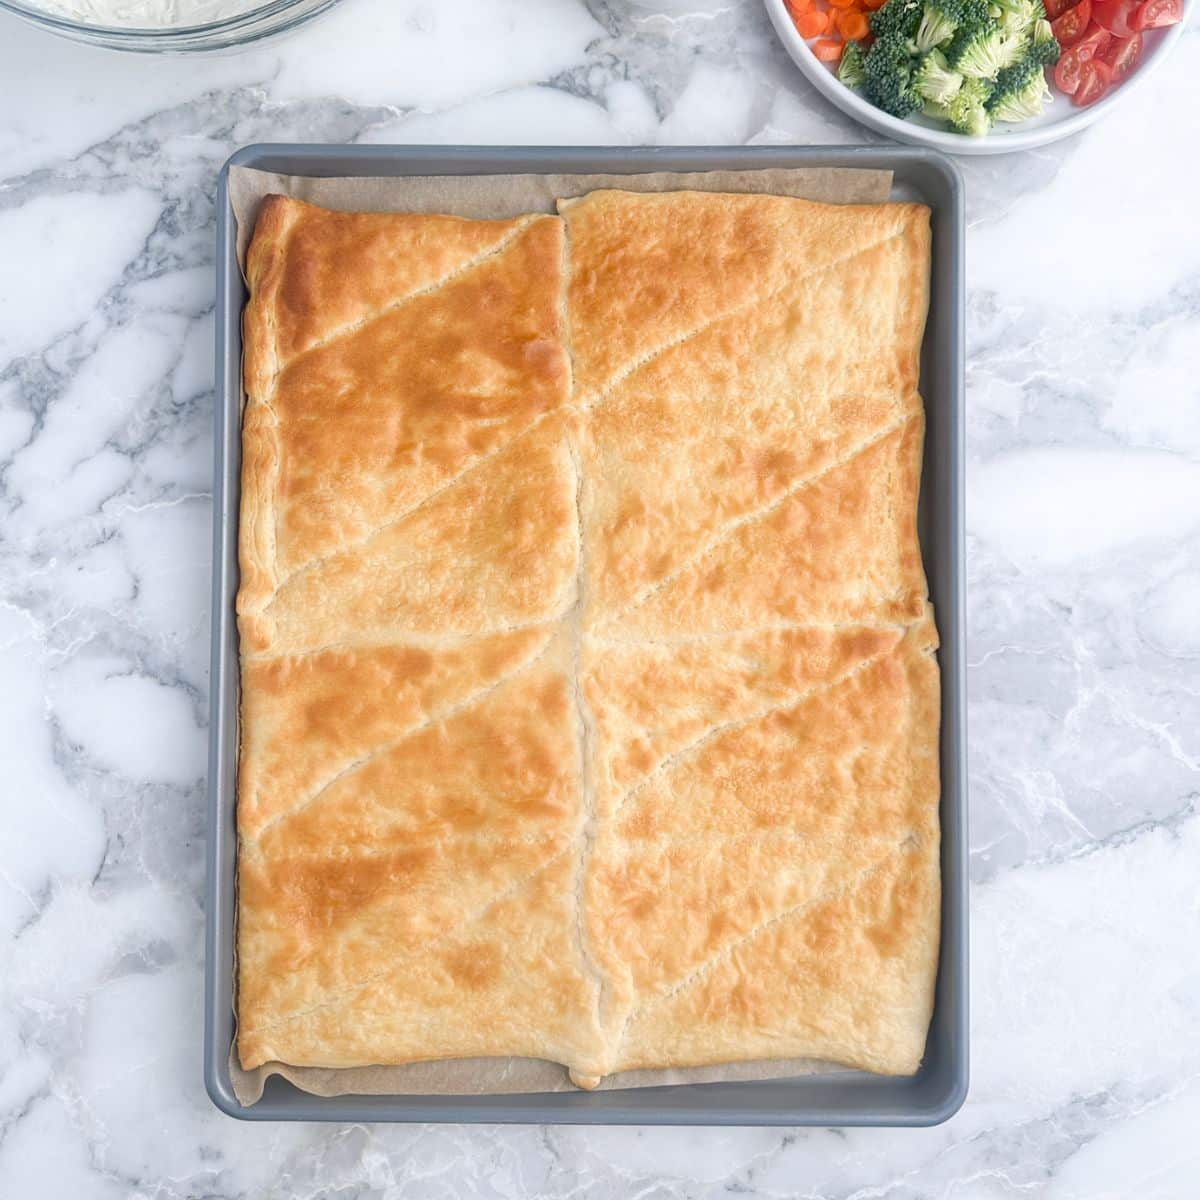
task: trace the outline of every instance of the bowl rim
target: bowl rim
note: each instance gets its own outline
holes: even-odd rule
[[[792,22],[783,0],[763,0],[775,32],[790,58],[819,93],[844,112],[871,129],[909,143],[935,147],[949,153],[972,155],[1002,154],[1044,146],[1085,129],[1105,115],[1160,67],[1181,36],[1197,0],[1185,3],[1183,17],[1176,25],[1156,32],[1161,33],[1134,72],[1115,89],[1096,103],[1057,120],[1027,129],[1020,126],[979,137],[926,127],[882,112],[838,80],[835,74],[817,59]]]
[[[0,0],[0,11],[7,11],[53,31],[69,35],[79,34],[93,37],[141,42],[168,41],[195,36],[231,33],[312,3],[314,0],[266,0],[235,15],[197,24],[160,26],[110,25],[73,20],[20,0]],[[326,5],[338,0],[325,0]]]

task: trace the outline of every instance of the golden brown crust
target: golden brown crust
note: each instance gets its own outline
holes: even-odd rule
[[[327,343],[429,292],[439,291],[501,252],[534,218],[485,221],[438,215],[331,211],[284,196],[270,195],[262,201],[247,259],[247,272],[252,292],[271,311],[278,370],[319,344]],[[553,231],[556,222],[536,222]]]
[[[573,599],[578,549],[575,521],[576,474],[561,418],[554,417],[517,438],[487,462],[396,521],[385,525],[361,542],[319,558],[281,582],[263,616],[271,621],[271,642],[261,649],[270,653],[309,651],[332,642],[489,634],[560,618]]]
[[[558,206],[567,218],[571,252],[570,322],[577,394],[581,402],[589,405],[663,349],[692,337],[727,315],[755,306],[767,321],[780,294],[810,280],[853,267],[857,258],[894,239],[908,243],[928,261],[928,209],[920,205],[829,206],[787,197],[693,192],[651,194],[599,191]],[[928,277],[917,270],[904,280],[906,311],[923,320]],[[819,312],[821,330],[830,330],[830,312]],[[915,363],[907,391],[916,386]]]
[[[543,652],[554,628],[547,625],[518,631],[451,641],[367,644],[243,660],[242,747],[238,793],[238,827],[243,836],[255,839],[297,797],[311,794],[325,782],[386,744],[436,724],[465,704],[474,702]]]
[[[606,611],[595,605],[588,613],[592,628],[634,638],[670,635],[684,622],[693,633],[720,633],[760,623],[909,623],[922,614],[928,592],[916,536],[916,504],[919,491],[923,440],[923,414],[916,413],[899,426],[863,446],[828,471],[785,490],[779,499],[759,512],[728,523],[679,566],[625,604]]]
[[[594,801],[601,816],[610,817],[635,787],[644,787],[647,779],[713,737],[715,730],[738,727],[800,701],[802,697],[848,675],[900,643],[902,627],[866,626],[841,629],[781,628],[657,642],[585,639],[580,671],[594,731],[592,748]]]
[[[781,197],[601,192],[561,206],[564,217],[481,223],[403,214],[335,214],[274,196],[264,204],[248,258],[242,530],[243,735],[239,782],[239,1052],[245,1068],[273,1060],[330,1067],[479,1055],[525,1055],[561,1061],[583,1087],[614,1071],[774,1057],[823,1057],[888,1073],[915,1071],[924,1049],[938,949],[938,670],[916,525],[924,420],[916,383],[927,296],[929,215],[921,206],[827,207]]]
[[[886,853],[841,887],[802,902],[731,944],[691,976],[632,1015],[623,1033],[617,1065],[624,1070],[668,1061],[677,1066],[718,1063],[757,1058],[815,1057],[885,1074],[912,1074],[920,1064],[931,1014],[938,953],[940,898],[936,842],[912,837]]]
[[[583,815],[572,643],[560,623],[574,596],[577,557],[576,472],[567,436],[568,371],[561,312],[562,225],[555,217],[483,223],[407,216],[363,218],[278,200],[267,202],[250,252],[239,613],[243,669],[239,815],[239,1055],[247,1069],[276,1057],[300,1065],[388,1062],[485,1052],[550,1057],[585,1066],[597,1058],[594,983],[579,947],[574,857]],[[529,934],[516,948],[513,926]]]
[[[239,1052],[246,1068],[274,1058],[298,1064],[328,1066],[490,1053],[562,1058],[577,1063],[593,1048],[594,985],[579,964],[573,887],[569,879],[581,809],[569,639],[559,631],[534,659],[443,717],[386,742],[277,815],[240,851],[239,992]],[[517,911],[530,923],[527,940],[493,929],[500,915]],[[447,995],[457,984],[464,1007],[447,1004]],[[353,1057],[359,1047],[370,1047],[367,1059]]]

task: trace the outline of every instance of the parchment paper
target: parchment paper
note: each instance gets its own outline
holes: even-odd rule
[[[881,203],[891,198],[891,172],[829,168],[623,174],[551,174],[322,178],[280,175],[234,166],[229,173],[229,194],[237,226],[237,254],[242,269],[260,202],[274,192],[340,210],[436,212],[475,218],[505,218],[529,212],[555,212],[555,201],[606,188],[643,192],[690,190],[780,194],[831,203]],[[526,1058],[483,1058],[433,1061],[400,1066],[324,1069],[270,1063],[249,1072],[242,1070],[231,1047],[230,1070],[234,1093],[245,1106],[258,1102],[269,1075],[280,1074],[302,1090],[319,1096],[405,1094],[496,1094],[576,1090],[562,1065]],[[689,1069],[629,1071],[610,1076],[599,1085],[603,1089],[739,1080],[760,1080],[845,1071],[836,1065],[808,1059],[776,1059]]]

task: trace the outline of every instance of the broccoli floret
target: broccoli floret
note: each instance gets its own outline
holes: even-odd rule
[[[983,136],[989,131],[991,122],[986,105],[991,93],[991,86],[986,81],[968,77],[947,106],[950,123],[957,131],[972,136]]]
[[[1022,33],[1036,20],[1045,15],[1042,0],[995,0],[998,10],[995,19],[1006,32],[1015,33]]]
[[[1026,58],[1019,63],[1004,69],[998,74],[994,90],[987,102],[988,113],[994,121],[1020,122],[1040,114],[1050,94],[1045,78],[1042,65],[1031,58]]]
[[[1060,46],[1053,34],[1049,21],[1042,17],[1034,22],[1030,32],[1029,58],[1041,65],[1051,65],[1057,62],[1061,52]]]
[[[929,0],[925,8],[915,39],[917,47],[922,52],[928,51],[941,44],[950,40],[960,23],[955,8],[955,0]]]
[[[962,29],[951,41],[945,52],[949,65],[964,77],[986,80],[994,79],[1001,69],[1010,65],[1022,56],[1023,38],[1019,35],[1006,32],[998,23],[989,23]]]
[[[1028,43],[1027,33],[1023,31],[1005,31],[998,47],[998,52],[1002,66],[1002,69],[1019,62],[1025,55]]]
[[[890,42],[898,49],[906,45],[912,53],[923,12],[922,5],[918,0],[889,0],[884,6],[871,13],[870,20],[871,33],[879,41]]]
[[[959,28],[977,25],[987,21],[987,8],[985,0],[927,0],[915,37],[915,42],[918,50],[924,52],[947,42]]]
[[[838,78],[845,86],[856,89],[862,88],[866,82],[865,63],[865,54],[859,42],[848,42],[845,47],[837,73]]]
[[[914,86],[924,102],[945,106],[959,90],[963,81],[962,76],[948,67],[945,57],[939,49],[933,49],[921,60],[914,77]]]
[[[914,63],[906,43],[893,35],[878,38],[865,57],[864,70],[866,81],[865,88],[868,99],[877,107],[890,114],[900,118],[907,117],[921,106],[922,100],[914,85]]]

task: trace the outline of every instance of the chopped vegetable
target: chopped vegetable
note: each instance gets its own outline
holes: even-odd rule
[[[894,116],[904,118],[920,108],[922,100],[915,88],[913,62],[904,39],[896,32],[878,37],[866,56],[865,65],[866,82],[865,89],[867,98],[880,109]],[[886,12],[889,5],[879,12]]]
[[[1091,21],[1092,0],[1079,0],[1076,4],[1053,22],[1051,26],[1054,37],[1064,47],[1074,44],[1083,37]]]
[[[972,136],[982,136],[990,130],[990,119],[986,105],[991,93],[991,86],[987,81],[976,79],[964,79],[963,84],[947,107],[951,124],[957,131]]]
[[[843,49],[843,42],[835,40],[823,38],[814,43],[813,52],[820,61],[835,62],[841,57]]]
[[[984,24],[962,28],[949,43],[946,53],[949,64],[963,76],[991,81],[1005,67],[1013,64],[1021,55],[1024,49],[1024,39],[1019,32],[1004,29],[998,22],[990,21]]]
[[[988,15],[985,0],[927,0],[915,37],[917,49],[926,52],[949,41],[961,25],[971,26],[983,23]]]
[[[1096,102],[1104,95],[1111,81],[1111,71],[1107,64],[1095,59],[1084,61],[1080,69],[1079,84],[1073,96],[1073,103],[1080,107],[1086,107]]]
[[[838,78],[845,86],[856,89],[863,87],[866,81],[865,66],[865,53],[858,41],[851,41],[845,48],[838,70]]]
[[[1098,56],[1110,67],[1112,74],[1112,84],[1117,84],[1130,73],[1140,58],[1143,47],[1143,37],[1138,33],[1131,38],[1125,39],[1110,39],[1108,46]]]
[[[1030,32],[1030,41],[1029,56],[1035,61],[1044,66],[1053,64],[1058,60],[1061,50],[1060,46],[1053,34],[1051,23],[1044,18],[1035,21]]]
[[[949,68],[945,57],[940,50],[933,49],[921,61],[914,79],[914,85],[925,103],[945,107],[959,90],[963,81],[963,77]]]
[[[1170,26],[1178,23],[1182,18],[1182,0],[1144,0],[1135,11],[1132,21],[1133,29],[1139,33],[1149,29]]]
[[[1054,82],[1057,89],[1065,95],[1074,95],[1079,85],[1082,66],[1085,60],[1080,56],[1075,48],[1071,48],[1062,52],[1054,70]]]
[[[814,10],[810,10],[802,15],[796,23],[800,34],[807,39],[817,37],[826,32],[829,26],[830,18],[828,13]]]
[[[855,42],[866,37],[869,33],[869,24],[867,18],[860,12],[856,10],[849,10],[837,13],[836,22],[837,30],[848,43]]]
[[[889,40],[896,44],[907,45],[914,41],[923,16],[922,6],[918,0],[889,0],[884,6],[873,13],[870,22],[871,31],[876,39]]]
[[[1135,30],[1131,23],[1134,14],[1138,6],[1138,0],[1097,0],[1093,5],[1093,16],[1098,25],[1114,36],[1120,38],[1131,37]]]
[[[1019,63],[1004,69],[998,75],[994,89],[987,102],[988,113],[993,121],[1017,123],[1039,115],[1050,96],[1042,65],[1031,58],[1026,58]]]
[[[1043,18],[1044,10],[1037,0],[996,0],[994,7],[999,11],[992,16],[1006,33],[1020,34],[1031,29],[1035,22]]]

